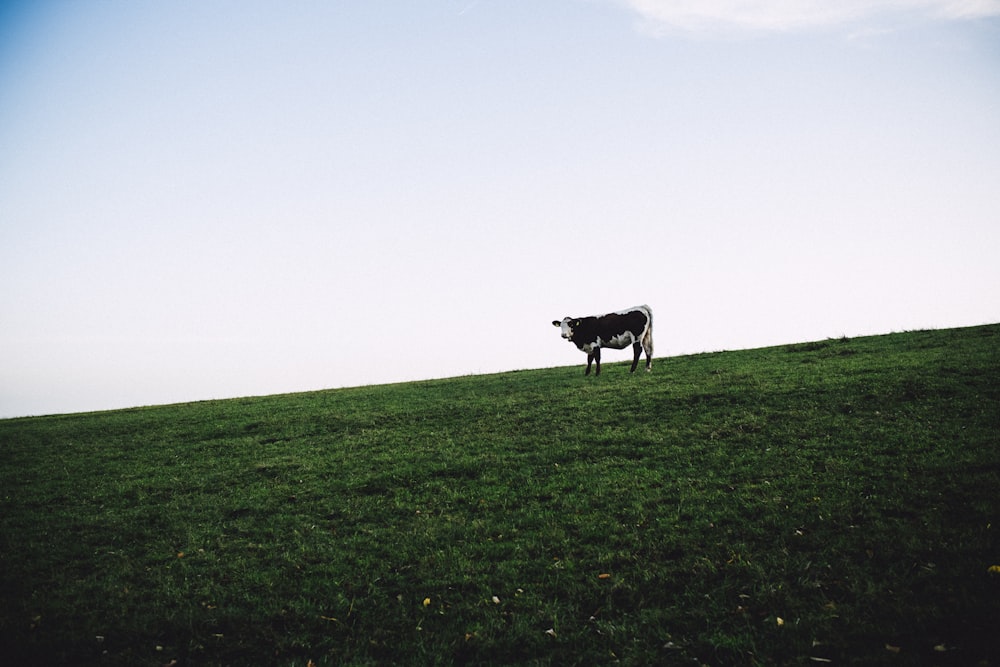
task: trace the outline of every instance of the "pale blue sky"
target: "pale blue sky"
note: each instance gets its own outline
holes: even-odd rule
[[[71,412],[575,364],[583,370],[585,356],[560,338],[550,321],[648,303],[655,312],[654,381],[669,381],[669,355],[925,328],[1000,322],[1000,2],[909,0],[862,2],[667,2],[663,0],[445,0],[421,2],[81,2],[9,3],[0,13],[0,417]]]

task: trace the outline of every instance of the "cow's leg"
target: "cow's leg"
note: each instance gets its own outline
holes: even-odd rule
[[[646,334],[642,341],[646,356],[646,368],[647,372],[651,371],[651,361],[653,353],[653,344],[651,328]]]
[[[596,364],[596,370],[595,375],[599,375],[601,371],[601,347],[595,347],[592,353],[594,360]]]
[[[585,374],[587,376],[589,376],[591,372],[591,367],[594,360],[594,352],[587,353],[587,368]],[[598,373],[599,371],[599,362],[598,364]]]
[[[642,346],[640,342],[635,342],[632,347],[633,347],[634,357],[633,362],[631,366],[630,373],[634,373],[637,367],[641,354],[642,350]]]

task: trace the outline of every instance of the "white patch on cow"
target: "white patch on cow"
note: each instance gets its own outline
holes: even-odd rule
[[[573,334],[573,330],[570,324],[571,319],[567,317],[562,321],[560,325],[562,339],[570,340]]]
[[[631,332],[627,331],[616,335],[607,341],[599,340],[601,346],[616,349],[622,349],[631,345],[635,342],[635,338]]]

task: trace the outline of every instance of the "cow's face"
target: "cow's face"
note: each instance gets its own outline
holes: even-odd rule
[[[579,325],[579,320],[574,320],[571,318],[567,317],[560,321],[553,321],[552,324],[561,329],[561,336],[567,340],[572,340],[574,326]]]

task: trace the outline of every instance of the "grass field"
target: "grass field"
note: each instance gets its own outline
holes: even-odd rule
[[[607,363],[600,377],[583,377],[583,362],[573,367],[311,393],[0,421],[0,655],[6,664],[209,665],[464,664],[1000,665],[1000,564],[1000,324],[656,359],[652,373],[627,374],[627,365]]]

